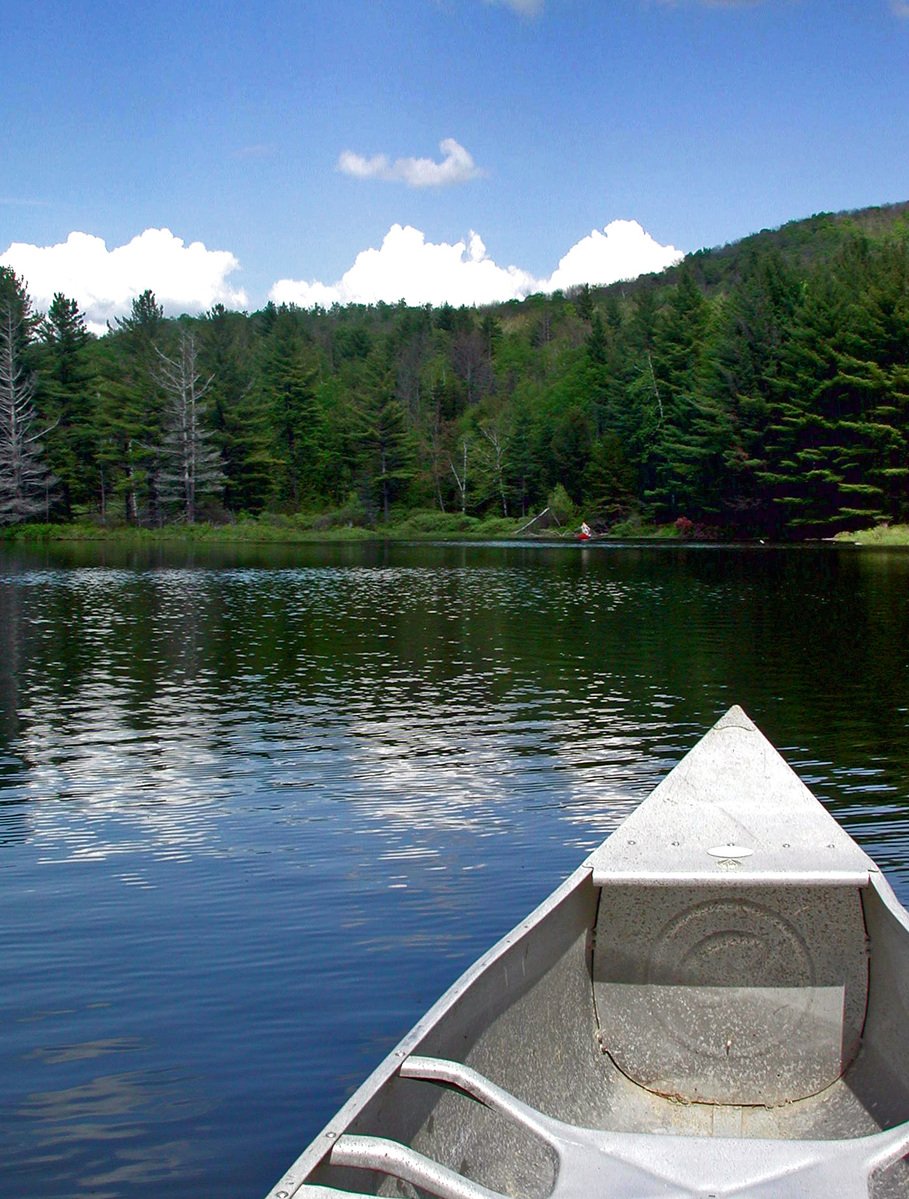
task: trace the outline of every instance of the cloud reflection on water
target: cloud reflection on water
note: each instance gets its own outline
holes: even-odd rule
[[[397,825],[428,838],[454,826],[486,834],[510,822],[509,808],[551,809],[590,828],[602,836],[631,802],[620,769],[636,761],[635,738],[622,720],[621,701],[610,703],[608,681],[587,691],[594,708],[572,714],[580,702],[568,687],[551,691],[514,671],[513,628],[545,601],[541,580],[515,572],[332,568],[281,573],[160,570],[143,576],[112,570],[20,574],[14,582],[29,594],[26,636],[36,651],[53,652],[61,611],[68,615],[76,660],[64,679],[26,670],[14,753],[28,768],[11,790],[29,801],[30,828],[51,854],[88,859],[144,852],[161,857],[223,852],[218,829],[226,808],[272,792],[285,807],[297,802],[322,807],[340,798],[361,810],[374,835],[397,842]],[[624,602],[627,588],[582,578],[554,603],[572,612],[598,603],[604,613]]]

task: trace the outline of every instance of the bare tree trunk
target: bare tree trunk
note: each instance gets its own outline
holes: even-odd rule
[[[504,480],[504,448],[498,428],[479,425],[480,431],[493,448],[494,454],[494,462],[497,487],[501,500],[503,516],[508,517],[507,497]]]
[[[463,466],[460,474],[454,463],[454,461],[449,454],[449,462],[461,499],[461,513],[466,513],[467,488],[468,480],[468,444],[466,436],[463,440]]]

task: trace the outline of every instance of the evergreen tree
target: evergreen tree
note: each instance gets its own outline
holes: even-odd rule
[[[802,297],[801,281],[776,250],[760,255],[753,252],[744,257],[741,280],[716,308],[712,342],[703,376],[708,418],[726,427],[721,451],[723,471],[718,501],[723,518],[737,533],[778,533],[780,513],[774,507],[761,477],[770,467],[773,441],[772,426],[775,398],[786,391],[780,375]]]
[[[662,519],[673,518],[697,501],[697,472],[692,460],[692,418],[700,385],[705,352],[709,306],[690,272],[684,270],[655,323],[653,353],[648,352],[645,370],[650,374],[659,414],[651,443],[646,450],[651,482],[644,496]]]
[[[203,373],[211,376],[211,384],[206,398],[210,406],[212,442],[220,451],[224,474],[224,504],[229,511],[257,513],[264,508],[272,491],[276,462],[272,450],[272,439],[267,410],[256,394],[253,367],[254,354],[250,335],[252,323],[243,314],[229,311],[221,304],[213,307],[199,323],[199,361]]]
[[[158,382],[158,345],[163,342],[166,328],[163,307],[159,305],[153,292],[147,289],[132,301],[130,316],[117,319],[108,336],[111,340],[104,357],[99,406],[100,442],[99,460],[104,476],[104,488],[123,500],[125,519],[130,523],[160,522],[157,485],[158,453],[162,432],[163,399]]]
[[[259,394],[268,411],[274,439],[273,454],[276,464],[273,494],[281,502],[297,507],[306,502],[315,501],[320,493],[320,465],[321,415],[316,395],[316,373],[314,349],[304,332],[297,311],[282,306],[278,310],[270,333],[263,346],[263,359],[259,375]]]
[[[684,515],[744,534],[805,536],[909,515],[909,236],[883,211],[872,219],[824,217],[696,256],[665,274],[610,287],[534,296],[481,310],[377,304],[306,310],[270,305],[250,316],[216,307],[203,317],[167,321],[151,290],[143,293],[104,338],[90,338],[76,303],[58,294],[36,336],[32,315],[6,334],[6,428],[26,414],[29,438],[48,423],[44,466],[61,478],[57,513],[75,516],[96,503],[105,519],[117,499],[131,522],[196,515],[199,495],[218,482],[204,477],[217,449],[225,475],[224,503],[230,511],[341,506],[358,486],[364,506],[382,518],[398,503],[529,514],[559,485],[604,524],[642,507],[661,521]],[[187,337],[194,339],[196,396],[166,373],[183,370]],[[203,486],[176,496],[177,462],[201,469]],[[30,510],[52,498],[46,477],[29,485]],[[180,443],[182,420],[195,405],[198,430]],[[41,465],[39,436],[25,457]],[[7,435],[5,484],[14,455]]]
[[[835,270],[816,275],[806,294],[788,349],[774,407],[772,461],[760,478],[771,488],[774,500],[784,514],[785,526],[797,533],[815,535],[872,525],[887,516],[887,498],[881,472],[900,455],[904,443],[899,414],[905,404],[892,384],[899,379],[901,363],[887,360],[880,302],[874,303],[876,261],[865,239],[856,239],[845,247]],[[883,367],[896,368],[895,376]]]
[[[98,445],[95,403],[97,388],[90,356],[90,336],[76,301],[56,293],[46,315],[37,328],[43,351],[39,357],[40,374],[39,397],[44,414],[55,424],[53,436],[48,442],[48,461],[59,482],[59,500],[63,516],[70,519],[75,508],[85,509],[97,499],[97,459]]]
[[[515,410],[506,443],[506,474],[511,510],[525,517],[541,492],[539,463],[535,451],[536,441],[531,419],[525,407]]]
[[[356,440],[360,458],[361,475],[366,491],[367,507],[380,512],[384,521],[388,521],[392,504],[402,496],[416,473],[413,439],[408,431],[404,411],[395,393],[391,371],[383,364],[377,362],[372,365],[367,386],[362,398]]]
[[[557,419],[549,439],[550,485],[561,484],[575,502],[581,498],[584,472],[587,468],[594,440],[594,427],[588,414],[581,406],[573,406]]]
[[[581,319],[585,321],[592,321],[594,314],[594,307],[590,287],[588,283],[584,283],[575,290],[572,296],[572,300],[576,310]]]
[[[859,311],[854,312],[844,357],[840,361],[841,374],[847,375],[862,396],[863,435],[872,449],[862,470],[862,481],[873,486],[883,519],[902,521],[909,513],[909,228],[905,227],[872,253],[868,286]]]
[[[626,457],[619,437],[613,432],[607,432],[593,444],[583,478],[583,495],[589,511],[589,518],[607,526],[626,518],[635,506],[635,483],[634,472]]]

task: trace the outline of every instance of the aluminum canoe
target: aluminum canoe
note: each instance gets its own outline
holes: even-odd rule
[[[909,1196],[909,917],[871,858],[842,830],[740,708],[732,708],[625,821],[545,902],[471,967],[400,1042],[271,1190],[267,1199],[349,1199],[350,1195],[448,1199],[841,1199]]]

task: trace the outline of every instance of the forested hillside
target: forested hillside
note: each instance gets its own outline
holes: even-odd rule
[[[0,522],[85,520],[143,525],[333,511],[338,521],[379,525],[407,509],[520,516],[540,510],[560,486],[597,528],[633,527],[635,521],[677,522],[706,536],[814,537],[909,518],[909,204],[794,222],[721,249],[697,252],[670,272],[607,288],[584,288],[478,310],[379,304],[309,311],[270,305],[250,315],[217,308],[199,317],[168,318],[149,291],[101,339],[90,336],[75,301],[58,294],[46,315],[32,312],[27,281],[0,267]]]

